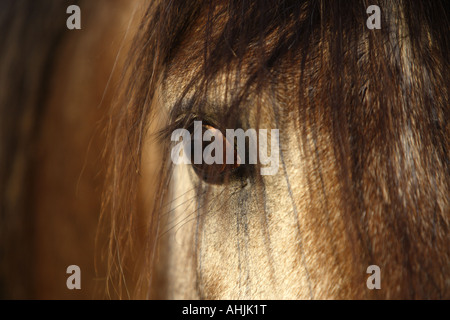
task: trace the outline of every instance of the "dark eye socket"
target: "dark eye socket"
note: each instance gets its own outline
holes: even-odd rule
[[[225,135],[220,130],[213,126],[208,124],[202,124],[201,129],[201,134],[195,134],[196,127],[192,124],[189,128],[191,135],[190,153],[191,157],[190,162],[195,172],[201,179],[210,184],[222,184],[228,181],[238,178],[242,175],[244,169],[238,154],[235,143],[228,141]],[[213,143],[217,143],[215,139],[219,140],[222,145],[222,154],[215,154],[218,150],[213,147]],[[227,164],[227,155],[232,151],[234,160],[232,164]],[[203,137],[208,130],[211,137],[211,141],[203,141]],[[197,160],[201,158],[201,163],[195,163],[195,157],[197,151]],[[201,151],[201,155],[198,155],[199,151]],[[197,141],[199,137],[201,141]]]

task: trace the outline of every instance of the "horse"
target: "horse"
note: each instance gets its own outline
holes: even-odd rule
[[[444,1],[375,1],[381,12],[381,29],[367,28],[367,1],[324,1],[320,0],[280,1],[167,1],[78,3],[84,18],[82,31],[63,30],[64,18],[55,15],[70,4],[52,1],[44,8],[25,0],[8,3],[13,21],[1,15],[2,25],[13,25],[16,34],[1,37],[2,47],[11,49],[1,55],[1,83],[12,77],[9,87],[0,97],[2,120],[1,182],[2,258],[9,262],[2,267],[2,295],[11,296],[86,298],[86,294],[97,297],[139,299],[449,299],[449,142],[448,73],[449,61],[447,7]],[[276,174],[263,175],[267,163],[250,163],[245,156],[234,164],[174,163],[171,154],[174,150],[173,131],[181,129],[195,137],[195,124],[201,122],[201,131],[225,132],[231,129],[279,132],[277,146],[265,149],[279,160]],[[65,288],[65,267],[71,264],[80,264],[86,289],[74,293]],[[25,23],[38,25],[51,15],[59,18],[30,34]],[[371,288],[368,272],[376,266],[379,285]],[[249,137],[237,151],[251,154]],[[214,141],[232,143],[223,136],[216,135]],[[21,47],[16,40],[25,36]],[[6,107],[17,104],[13,112]]]

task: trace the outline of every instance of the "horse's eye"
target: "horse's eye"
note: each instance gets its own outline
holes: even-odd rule
[[[190,130],[191,134],[190,155],[190,161],[195,172],[206,182],[214,184],[220,184],[225,182],[241,165],[241,161],[234,143],[230,142],[222,133],[220,130],[209,125],[203,125],[199,126],[192,126]],[[232,163],[227,163],[227,155],[232,155],[233,159]]]

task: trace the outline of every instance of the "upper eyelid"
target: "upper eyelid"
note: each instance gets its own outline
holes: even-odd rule
[[[171,123],[178,128],[189,128],[190,123],[197,120],[221,130],[224,129],[219,120],[217,119],[222,119],[222,113],[229,108],[225,105],[213,103],[205,99],[188,98],[190,99],[180,99],[172,106],[170,114]],[[182,125],[184,121],[185,125]]]
[[[164,140],[169,138],[174,130],[179,129],[184,129],[189,130],[193,125],[195,121],[201,121],[203,125],[208,125],[215,128],[220,130],[220,126],[216,124],[212,121],[208,119],[209,117],[197,114],[198,113],[184,113],[186,114],[179,115],[169,124],[166,127],[159,131],[158,135],[160,139]]]
[[[198,115],[194,113],[184,113],[186,114],[179,115],[164,128],[159,131],[158,134],[158,138],[159,142],[168,141],[166,140],[171,138],[173,132],[178,129],[184,129],[188,130],[194,123],[194,121],[203,121],[203,119]]]
[[[187,101],[179,101],[172,107],[169,118],[171,119],[169,124],[164,128],[158,132],[158,137],[161,142],[165,141],[171,137],[173,131],[177,129],[184,129],[188,130],[194,123],[194,121],[202,121],[202,125],[209,125],[217,129],[223,133],[226,132],[226,128],[213,118],[218,114],[214,113],[205,112],[206,108],[206,103],[200,102],[195,103],[192,98]],[[228,129],[244,128],[237,123]],[[211,106],[213,111],[225,110],[228,108],[215,108]],[[197,103],[204,107],[196,107]]]
[[[170,138],[174,130],[181,128],[187,129],[186,128],[186,123],[189,123],[190,119],[189,121],[188,115],[184,116],[173,121],[172,121],[162,129],[160,130],[159,131],[157,135],[160,142],[162,142]]]

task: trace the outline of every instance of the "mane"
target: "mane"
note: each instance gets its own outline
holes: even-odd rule
[[[362,265],[369,261],[381,261],[390,285],[383,297],[420,298],[448,298],[448,279],[449,173],[448,79],[448,22],[444,1],[412,1],[378,2],[383,10],[382,30],[369,31],[365,27],[367,1],[232,1],[226,4],[216,1],[153,1],[146,13],[135,42],[126,82],[125,102],[117,104],[111,124],[112,153],[109,180],[103,212],[111,212],[110,280],[119,296],[123,295],[126,287],[124,272],[127,259],[136,254],[133,250],[133,231],[136,227],[137,202],[142,150],[151,122],[159,111],[157,90],[171,71],[181,75],[195,73],[183,92],[179,92],[174,109],[180,108],[194,87],[196,92],[189,97],[192,113],[200,112],[211,81],[221,71],[230,70],[238,73],[230,85],[228,117],[221,119],[225,125],[232,123],[234,114],[242,111],[242,101],[283,80],[283,71],[298,70],[298,93],[301,103],[295,111],[299,116],[298,128],[299,146],[311,157],[310,164],[317,169],[309,177],[312,200],[325,201],[325,207],[317,214],[332,217],[335,207],[326,203],[337,202],[349,241],[339,244],[346,248],[341,258],[347,260],[343,266]],[[135,268],[141,276],[135,284],[147,294],[156,253],[162,200],[168,197],[171,172],[166,144],[159,177],[157,201],[146,228],[145,251],[138,254],[142,258]],[[331,137],[333,163],[340,169],[332,181],[339,189],[339,199],[332,200],[323,184],[331,160],[319,152],[317,145],[323,131],[319,124],[328,126]],[[186,60],[176,70],[174,56],[185,53]],[[192,64],[198,56],[203,57],[201,64]]]

